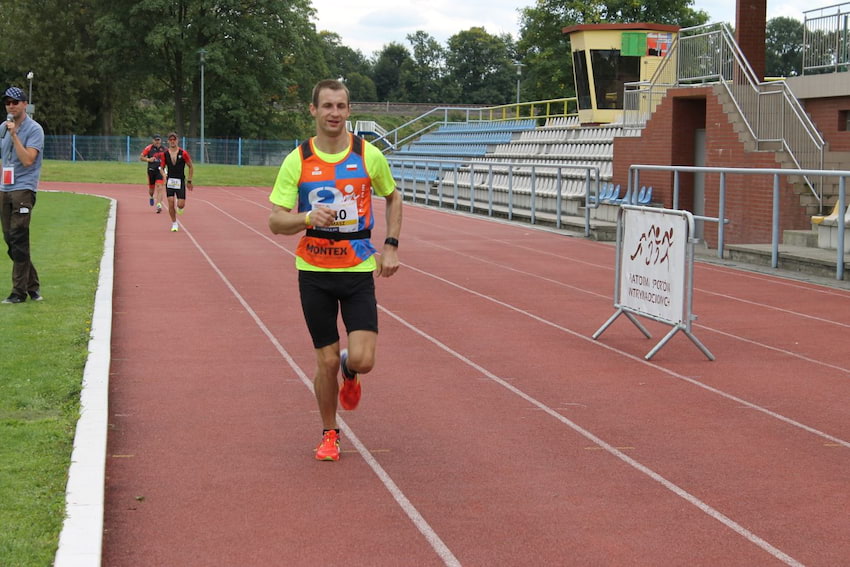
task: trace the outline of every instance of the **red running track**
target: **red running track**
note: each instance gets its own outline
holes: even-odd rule
[[[198,188],[189,197],[180,232],[170,233],[168,217],[151,212],[143,186],[60,186],[64,189],[108,195],[118,200],[110,412],[103,561],[106,566],[267,565],[850,565],[850,422],[847,409],[850,398],[850,292],[697,262],[695,271],[694,332],[718,359],[712,363],[680,332],[648,362],[643,357],[669,328],[642,319],[655,338],[647,340],[623,317],[595,341],[589,337],[613,314],[614,247],[533,228],[407,205],[397,276],[378,282],[381,330],[377,368],[364,378],[364,399],[356,412],[342,412],[343,456],[339,463],[316,462],[312,452],[320,437],[320,423],[310,388],[314,357],[300,310],[292,252],[297,239],[268,234],[268,188]]]

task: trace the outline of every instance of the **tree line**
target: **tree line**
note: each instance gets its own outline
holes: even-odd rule
[[[0,13],[0,47],[8,56],[0,64],[4,82],[29,89],[28,72],[33,72],[32,102],[47,134],[120,135],[144,136],[169,130],[195,138],[200,132],[201,70],[204,82],[204,127],[207,138],[297,139],[312,131],[307,107],[312,86],[320,77],[344,78],[354,101],[377,101],[499,105],[515,101],[516,62],[522,63],[522,100],[541,100],[575,95],[568,38],[560,30],[575,24],[617,22],[653,22],[687,27],[707,23],[709,14],[692,8],[693,0],[662,0],[652,3],[636,3],[629,0],[537,0],[534,5],[520,9],[520,37],[490,34],[482,27],[473,27],[451,36],[444,46],[423,29],[406,36],[407,46],[393,41],[369,56],[344,45],[338,33],[315,29],[315,10],[309,0],[149,0],[140,3],[118,0],[8,2]],[[777,32],[772,37],[768,23],[768,66],[784,69],[793,64],[789,55],[802,41],[802,23],[797,44],[793,44],[794,20],[775,25]],[[775,54],[771,56],[770,38],[775,36]]]

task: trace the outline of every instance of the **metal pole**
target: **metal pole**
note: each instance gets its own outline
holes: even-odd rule
[[[515,60],[514,64],[516,68],[517,79],[516,98],[516,104],[520,104],[520,90],[521,70],[525,65]]]
[[[27,78],[29,82],[28,103],[31,104],[32,102],[32,82],[34,77],[34,73],[31,71],[27,73]]]
[[[200,58],[200,147],[200,158],[199,162],[203,164],[205,161],[205,109],[205,94],[204,73],[206,49],[203,49],[198,50]]]

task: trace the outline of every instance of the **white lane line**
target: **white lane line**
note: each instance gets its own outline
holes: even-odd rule
[[[422,242],[424,244],[444,250],[466,258],[492,266],[496,268],[521,274],[525,276],[544,281],[556,286],[606,300],[610,302],[612,299],[611,295],[602,294],[583,287],[571,285],[562,281],[540,275],[468,254],[463,253],[446,246],[431,242]],[[850,374],[850,369],[806,356],[796,352],[770,345],[701,324],[696,324],[697,327],[743,342],[757,346],[814,364],[837,370],[843,373]],[[840,322],[802,315],[824,323],[850,327]],[[775,308],[761,304],[745,301],[754,305],[771,309]],[[788,314],[794,316],[800,313],[782,309]],[[721,294],[714,294],[721,297],[744,301]]]
[[[686,382],[747,407],[763,413],[778,420],[848,448],[850,448],[850,441],[843,440],[743,399],[663,367],[632,354],[617,349],[595,340],[590,337],[567,328],[522,309],[477,291],[473,290],[441,277],[405,264],[406,268],[415,271],[451,286],[525,316],[587,342],[598,347],[603,348],[675,378]]]
[[[460,562],[406,496],[385,470],[375,459],[343,419],[338,416],[338,422],[346,437],[373,471],[402,509],[443,562],[448,566],[461,566]],[[188,229],[184,225],[183,230],[201,254],[265,335],[307,388],[313,393],[312,382],[244,298],[217,265]]]
[[[749,408],[765,414],[773,418],[842,446],[850,449],[850,442],[836,437],[775,412],[757,404],[745,400],[734,395],[683,375],[652,362],[602,343],[582,334],[490,296],[476,291],[406,263],[401,263],[404,267],[411,270],[442,282],[447,285],[494,303],[575,337],[579,338],[597,347],[603,348],[680,380],[684,381]],[[262,237],[291,256],[295,254],[281,246],[278,242],[213,204],[208,203],[213,207],[236,222]],[[565,284],[560,284],[579,290]],[[794,354],[786,351],[790,356]]]
[[[401,324],[488,378],[569,427],[610,454],[647,476],[714,519],[731,529],[772,556],[788,565],[801,566],[801,563],[701,500],[662,476],[559,413],[555,410],[522,391],[446,345],[388,310],[381,308],[384,313],[393,318]]]

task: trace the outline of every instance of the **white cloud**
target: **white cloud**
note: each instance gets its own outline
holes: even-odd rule
[[[368,57],[390,42],[397,42],[409,47],[406,36],[420,30],[425,31],[443,45],[452,35],[472,27],[483,27],[493,35],[509,34],[517,40],[519,25],[519,9],[532,4],[511,0],[467,0],[463,2],[444,0],[432,0],[426,3],[419,0],[395,0],[388,6],[376,9],[367,2],[356,2],[337,0],[316,0],[313,5],[317,13],[316,29],[330,31],[340,35],[344,45],[361,51]]]
[[[344,45],[359,50],[368,57],[390,42],[396,42],[409,47],[406,36],[418,30],[424,30],[444,46],[451,35],[473,27],[483,27],[492,35],[510,34],[514,39],[518,39],[520,14],[520,9],[535,5],[535,0],[394,0],[377,8],[369,1],[333,0],[314,0],[313,5],[317,13],[316,29],[329,31],[339,34]],[[736,0],[696,0],[692,7],[709,13],[711,22],[726,22],[735,25]],[[800,0],[774,0],[767,4],[767,19],[781,16],[803,20],[803,10],[812,9]]]

